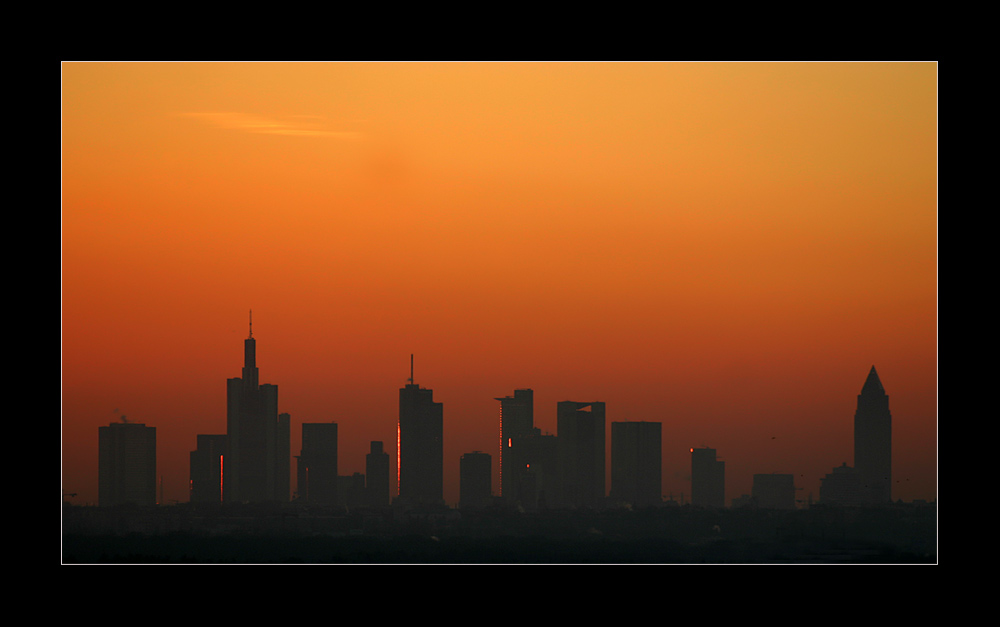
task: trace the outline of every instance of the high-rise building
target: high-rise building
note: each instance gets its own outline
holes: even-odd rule
[[[660,422],[611,422],[611,499],[617,502],[630,504],[634,507],[646,507],[660,504],[662,500],[661,492],[662,480],[662,427]]]
[[[273,501],[284,503],[290,502],[290,470],[291,452],[290,429],[290,413],[279,413],[275,431],[274,460],[274,492]]]
[[[884,389],[874,366],[873,365],[858,397],[854,423],[854,464],[860,479],[863,503],[886,504],[891,502],[892,451],[891,416],[889,409],[889,398]]]
[[[298,500],[311,504],[332,505],[337,504],[338,492],[338,427],[336,423],[302,423],[302,450],[297,458]]]
[[[390,461],[388,453],[384,452],[382,441],[371,441],[370,446],[370,451],[366,456],[366,486],[367,504],[372,507],[385,507],[391,504],[390,485]]]
[[[191,503],[221,503],[223,499],[223,470],[227,440],[227,435],[214,435],[198,434],[197,439],[197,449],[190,452],[190,474],[189,499]]]
[[[252,318],[250,333],[244,344],[244,365],[241,378],[232,378],[227,380],[227,424],[228,448],[224,466],[224,499],[228,502],[265,502],[270,501],[287,502],[289,498],[290,468],[290,418],[288,414],[278,414],[278,389],[276,385],[259,384],[259,375],[256,363],[256,345],[252,333]]]
[[[723,508],[725,504],[725,462],[717,459],[716,449],[706,448],[691,448],[692,462],[691,501],[692,505],[700,507]]]
[[[464,454],[460,460],[460,501],[459,505],[461,509],[473,509],[486,507],[490,502],[492,495],[492,476],[491,471],[492,457],[486,453],[477,451]]]
[[[538,428],[534,428],[531,434],[512,438],[512,445],[507,451],[507,476],[505,480],[508,495],[503,498],[504,502],[531,510],[544,508],[550,504],[558,504],[559,478],[557,435],[542,434]]]
[[[505,500],[512,501],[518,500],[517,486],[522,482],[520,476],[525,470],[525,460],[519,458],[520,449],[514,449],[515,439],[535,435],[538,431],[533,424],[533,390],[529,389],[514,390],[514,396],[495,398],[501,403],[500,418],[500,453],[499,462],[500,484],[500,494]]]
[[[601,505],[606,493],[605,404],[601,402],[584,402],[564,401],[557,404],[557,453],[559,469],[559,505],[574,507],[596,507]]]
[[[413,382],[413,358],[411,354],[411,375],[407,384],[399,390],[399,419],[397,427],[398,455],[397,464],[398,498],[406,503],[443,504],[443,404],[433,400],[433,390],[420,387]]]
[[[112,506],[125,504],[156,505],[156,429],[142,423],[113,423],[106,427],[99,427],[99,479],[98,506]]]
[[[757,507],[764,509],[795,509],[795,491],[793,475],[788,474],[771,473],[773,474],[753,474],[752,497]]]

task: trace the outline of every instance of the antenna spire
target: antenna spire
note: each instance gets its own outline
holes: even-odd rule
[[[252,309],[250,309],[249,320],[249,338],[253,339],[252,338]]]
[[[414,384],[413,369],[413,354],[411,354],[411,371],[409,380],[410,384]]]

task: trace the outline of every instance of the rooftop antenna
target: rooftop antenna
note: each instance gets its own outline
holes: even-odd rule
[[[253,339],[252,338],[252,309],[250,309],[249,322],[249,338]]]
[[[413,372],[413,354],[411,354],[411,371],[409,381],[410,385],[414,383]]]

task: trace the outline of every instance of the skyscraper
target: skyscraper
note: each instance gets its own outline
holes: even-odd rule
[[[399,390],[399,419],[397,428],[398,454],[397,464],[398,496],[401,501],[410,503],[443,504],[443,404],[433,400],[433,390],[421,388],[413,382],[413,358],[411,354],[411,375],[407,384]]]
[[[575,507],[579,506],[598,507],[606,495],[605,464],[606,451],[605,422],[605,404],[601,402],[584,402],[564,401],[557,404],[557,453],[559,469],[559,505]]]
[[[476,451],[464,454],[460,460],[460,508],[465,509],[473,509],[486,507],[490,502],[492,494],[492,481],[491,468],[492,458],[489,454]]]
[[[122,422],[113,423],[106,427],[99,427],[99,471],[98,506],[112,506],[124,504],[156,505],[156,429],[142,424]]]
[[[298,499],[303,502],[314,504],[333,505],[337,503],[338,471],[338,427],[336,423],[302,423],[302,449],[298,457],[297,476]]]
[[[496,398],[501,403],[500,418],[500,454],[499,461],[500,483],[500,494],[505,500],[514,501],[518,499],[517,487],[521,483],[520,476],[524,471],[526,463],[519,454],[524,447],[514,447],[516,439],[534,435],[539,431],[533,427],[533,389],[519,389],[511,396]]]
[[[660,422],[612,422],[611,429],[612,438],[611,459],[611,498],[617,502],[628,503],[635,507],[646,507],[661,503],[662,467],[662,428]]]
[[[390,489],[390,464],[389,455],[383,449],[383,441],[371,441],[370,446],[370,451],[366,456],[366,484],[367,504],[373,507],[386,507],[391,503]]]
[[[702,507],[721,508],[725,507],[725,461],[717,460],[716,449],[706,448],[692,448],[692,474],[691,501],[692,505]]]
[[[250,333],[244,344],[244,365],[241,378],[227,379],[227,423],[228,449],[224,465],[224,497],[227,502],[263,502],[270,501],[287,502],[289,494],[290,418],[288,414],[278,415],[278,389],[276,385],[260,384],[256,358],[256,345],[252,333],[252,317]]]
[[[854,463],[860,480],[863,503],[881,504],[891,502],[892,453],[891,448],[891,415],[889,409],[889,398],[882,385],[873,365],[858,397],[854,423]]]
[[[227,436],[199,434],[197,438],[197,449],[190,452],[190,489],[189,499],[191,503],[220,503],[223,499],[223,487],[222,483],[224,458],[227,442]]]

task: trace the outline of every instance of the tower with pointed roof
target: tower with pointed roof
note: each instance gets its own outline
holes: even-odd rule
[[[885,391],[874,366],[872,366],[858,399],[854,425],[854,464],[859,477],[863,503],[880,504],[891,502],[892,457],[891,452],[891,415],[889,409],[889,398]]]

